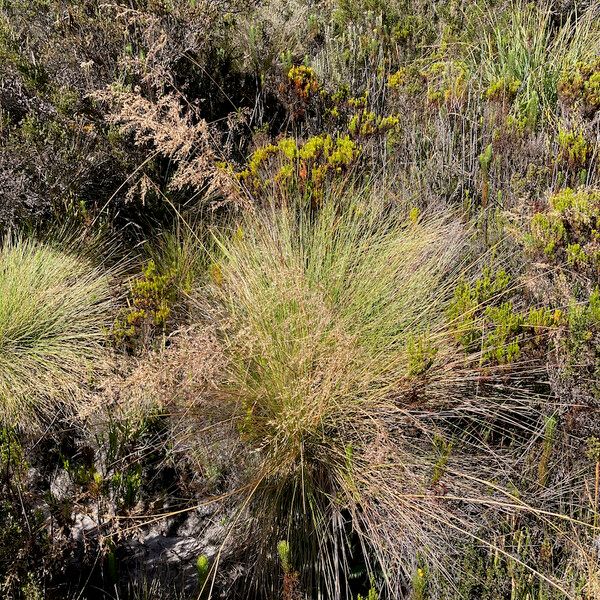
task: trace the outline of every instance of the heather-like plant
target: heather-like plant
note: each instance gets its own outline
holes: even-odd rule
[[[107,276],[103,270],[94,266],[87,260],[46,244],[22,238],[6,237],[0,249],[0,417],[24,426],[29,426],[50,413],[61,403],[70,404],[78,397],[81,387],[89,382],[95,370],[101,369],[107,364],[103,344],[110,313],[111,299]]]
[[[297,205],[259,211],[245,218],[230,237],[219,239],[221,254],[214,257],[220,273],[212,292],[226,312],[225,325],[229,363],[228,384],[223,388],[247,451],[244,507],[250,509],[249,544],[257,553],[253,582],[268,589],[275,547],[280,539],[289,540],[301,584],[315,595],[337,599],[348,584],[353,539],[369,571],[394,598],[413,579],[419,555],[435,568],[452,555],[451,544],[465,530],[476,531],[465,511],[455,511],[457,501],[480,507],[491,500],[482,490],[484,482],[497,481],[508,465],[492,445],[482,443],[477,431],[486,420],[493,429],[510,429],[511,412],[519,410],[524,428],[529,409],[525,392],[486,389],[476,368],[477,356],[466,356],[454,339],[455,322],[448,321],[448,303],[465,267],[462,258],[466,235],[457,221],[439,218],[408,219],[402,210],[381,200],[356,195],[326,198],[319,210]],[[447,449],[441,460],[439,447]],[[461,446],[470,453],[461,457]]]

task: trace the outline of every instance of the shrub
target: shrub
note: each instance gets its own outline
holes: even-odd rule
[[[565,263],[573,267],[582,274],[589,276],[590,280],[596,280],[600,271],[600,190],[588,187],[583,187],[576,189],[566,188],[550,196],[549,201],[549,210],[536,213],[530,218],[529,233],[524,236],[525,245],[534,255],[543,252],[553,263],[565,267]]]
[[[446,544],[468,526],[452,511],[451,504],[436,493],[451,479],[454,495],[477,494],[475,480],[456,467],[461,443],[447,444],[442,465],[436,432],[445,430],[453,418],[470,419],[471,384],[479,378],[454,339],[454,325],[446,321],[446,310],[459,277],[463,235],[458,223],[423,218],[415,222],[395,206],[357,194],[326,197],[319,209],[297,204],[258,211],[244,219],[231,237],[219,237],[221,278],[211,292],[226,311],[224,326],[227,339],[228,383],[223,389],[247,452],[242,489],[252,518],[247,520],[249,552],[257,557],[253,583],[271,590],[274,554],[278,541],[287,538],[294,551],[289,568],[297,571],[303,589],[322,590],[326,597],[337,597],[333,590],[348,586],[350,540],[355,539],[369,576],[385,572],[384,585],[393,597],[412,581],[419,553],[436,565],[449,550]],[[477,397],[477,423],[486,411],[502,410],[493,393]],[[487,462],[471,458],[467,462],[476,470]],[[502,281],[488,285],[492,294]]]
[[[131,278],[127,296],[127,306],[120,311],[113,325],[112,338],[116,345],[133,353],[149,347],[159,335],[169,334],[184,321],[187,314],[187,299],[191,291],[208,268],[206,251],[201,229],[179,221],[172,231],[164,231],[148,245],[144,252],[147,258],[140,274]]]
[[[169,269],[163,273],[158,271],[154,261],[150,260],[144,268],[142,274],[131,282],[128,298],[128,307],[123,309],[113,325],[112,335],[117,346],[122,346],[133,352],[148,345],[158,333],[165,334],[172,310],[178,299],[181,292],[177,285],[176,273],[173,269]]]
[[[110,313],[111,299],[107,274],[87,260],[42,243],[20,238],[5,238],[0,253],[0,415],[26,427],[62,403],[70,404],[78,396],[82,385],[89,381],[94,371],[106,365],[103,343]]]
[[[557,161],[564,164],[568,167],[574,169],[584,168],[587,164],[588,158],[592,151],[591,145],[585,138],[581,130],[566,130],[559,128],[558,137],[558,141],[559,151]]]
[[[256,149],[249,158],[247,167],[236,175],[245,184],[250,192],[256,195],[271,190],[284,199],[293,194],[295,189],[317,201],[321,198],[325,184],[335,179],[343,178],[356,162],[360,154],[361,147],[347,136],[333,137],[327,133],[308,138],[304,143],[298,143],[290,138],[281,139],[277,145],[269,144]],[[380,120],[378,126],[388,127],[390,122],[384,123]]]
[[[561,75],[558,88],[559,95],[567,107],[580,110],[585,115],[593,115],[600,107],[600,59],[596,59],[588,62],[580,61],[570,69],[565,70]]]

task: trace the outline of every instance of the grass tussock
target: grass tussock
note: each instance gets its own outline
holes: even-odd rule
[[[24,425],[30,425],[62,403],[70,403],[77,397],[82,386],[91,379],[95,371],[103,368],[107,362],[104,345],[106,330],[110,317],[111,299],[108,277],[102,270],[93,266],[85,259],[36,241],[7,237],[0,250],[0,413],[4,419]]]
[[[600,50],[598,16],[597,6],[575,15],[557,28],[553,23],[553,12],[550,3],[533,4],[519,1],[510,3],[506,12],[489,16],[482,15],[482,30],[486,31],[484,43],[474,48],[473,63],[474,69],[479,65],[489,92],[500,85],[514,84],[517,105],[520,111],[526,113],[535,120],[538,114],[546,118],[552,117],[556,108],[558,84],[562,74],[571,70],[580,61],[594,60]]]
[[[288,540],[291,560],[303,586],[327,597],[337,597],[351,579],[353,559],[362,554],[370,574],[395,595],[415,576],[421,558],[438,567],[469,518],[452,510],[457,498],[477,498],[475,505],[486,503],[478,482],[488,480],[487,466],[494,462],[496,477],[503,468],[501,456],[472,437],[467,460],[454,452],[452,424],[460,421],[465,429],[515,407],[499,391],[474,393],[478,372],[455,343],[455,325],[447,319],[447,306],[459,278],[464,276],[463,252],[467,233],[457,221],[436,218],[410,219],[397,207],[356,196],[327,199],[318,211],[291,206],[248,216],[229,238],[220,238],[221,255],[215,259],[213,292],[225,308],[229,383],[225,390],[247,450],[246,506],[250,508],[251,545],[256,547],[255,585],[270,587],[277,541]],[[512,402],[518,403],[519,392],[513,389]]]

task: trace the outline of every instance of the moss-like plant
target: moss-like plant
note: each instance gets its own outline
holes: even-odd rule
[[[196,564],[196,568],[200,590],[204,588],[207,581],[210,570],[210,565],[208,557],[204,554],[197,557]]]

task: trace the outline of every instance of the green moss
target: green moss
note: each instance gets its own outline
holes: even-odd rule
[[[280,540],[277,545],[277,553],[284,573],[287,573],[291,571],[290,550],[289,543],[284,540]]]
[[[204,586],[207,580],[210,568],[209,561],[208,557],[203,554],[197,558],[196,563],[196,568],[200,589]]]

